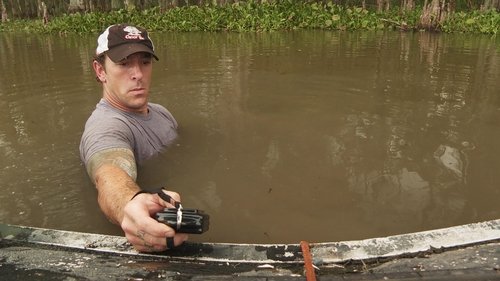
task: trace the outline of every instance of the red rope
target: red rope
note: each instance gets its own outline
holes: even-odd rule
[[[312,261],[312,258],[309,247],[309,243],[306,241],[301,241],[300,244],[304,261],[304,266],[306,278],[307,281],[316,281],[316,277],[315,272]]]

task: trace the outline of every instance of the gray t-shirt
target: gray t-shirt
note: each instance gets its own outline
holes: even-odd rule
[[[122,111],[113,107],[105,100],[102,98],[85,124],[85,129],[80,142],[80,156],[83,162],[87,165],[88,161],[96,152],[107,149],[118,148],[124,148],[131,149],[134,153],[135,159],[138,164],[142,163],[146,160],[158,154],[176,139],[177,135],[177,122],[169,111],[159,104],[149,103],[148,106],[149,111],[146,116],[138,114]]]

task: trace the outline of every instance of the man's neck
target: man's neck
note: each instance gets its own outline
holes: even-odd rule
[[[142,107],[137,109],[124,106],[105,95],[104,94],[103,98],[106,102],[108,104],[112,107],[116,109],[124,112],[137,114],[145,116],[149,113],[149,110],[147,104],[146,105]]]

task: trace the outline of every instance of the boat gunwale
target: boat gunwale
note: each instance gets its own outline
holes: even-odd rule
[[[109,235],[39,228],[34,227],[4,224],[0,224],[0,241],[5,240],[20,243],[51,246],[111,254],[128,255],[160,259],[199,262],[263,264],[304,264],[300,244],[264,244],[189,242],[173,250],[157,253],[139,253],[127,241],[125,237]],[[431,252],[448,250],[492,242],[500,241],[500,219],[424,231],[369,239],[333,242],[309,243],[314,263],[318,265],[338,264],[354,262],[416,256]]]

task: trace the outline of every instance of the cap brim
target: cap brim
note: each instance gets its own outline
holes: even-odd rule
[[[119,62],[131,55],[135,53],[142,52],[144,52],[152,54],[155,59],[158,60],[158,58],[152,50],[147,46],[141,43],[128,43],[126,44],[120,45],[113,48],[107,51],[107,54],[110,59],[114,62]]]

